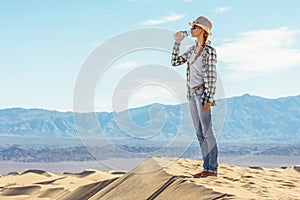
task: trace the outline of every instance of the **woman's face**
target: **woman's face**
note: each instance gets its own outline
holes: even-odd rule
[[[194,37],[198,37],[204,34],[205,30],[204,32],[204,28],[203,30],[200,26],[194,25],[191,27],[191,36]]]

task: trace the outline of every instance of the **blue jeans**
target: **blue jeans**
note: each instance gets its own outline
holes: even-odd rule
[[[204,109],[203,105],[201,102],[201,97],[203,93],[204,89],[203,88],[198,91],[192,94],[192,96],[190,100],[189,101],[190,111],[193,122],[193,123],[200,146],[203,158],[204,163],[203,166],[203,171],[216,172],[217,172],[218,168],[218,151],[216,139],[213,131],[212,122],[211,109],[208,110],[210,111],[205,112]]]

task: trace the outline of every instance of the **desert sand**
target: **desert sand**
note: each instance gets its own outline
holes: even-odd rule
[[[0,176],[0,200],[21,199],[27,199],[48,200],[52,199],[79,200],[92,199],[90,200],[102,199],[106,200],[119,199],[134,200],[149,199],[181,199],[185,200],[196,199],[300,199],[300,166],[296,166],[284,168],[241,167],[224,164],[220,164],[218,177],[197,178],[193,178],[193,174],[201,171],[202,167],[202,161],[179,158],[154,157],[146,160],[133,169],[128,172],[111,171],[105,172],[90,169],[77,173],[71,173],[55,174],[41,170],[25,170],[22,172],[12,172],[6,175]]]

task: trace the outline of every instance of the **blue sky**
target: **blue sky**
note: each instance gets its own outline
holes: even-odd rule
[[[269,98],[275,98],[300,94],[298,78],[300,74],[300,15],[298,11],[300,2],[292,0],[281,1],[261,0],[244,1],[234,0],[217,0],[213,1],[195,0],[140,0],[90,1],[20,0],[0,0],[0,78],[1,82],[0,87],[1,95],[0,108],[20,107],[31,108],[44,108],[65,111],[73,109],[73,95],[76,79],[84,62],[92,51],[103,42],[121,33],[132,30],[144,28],[158,28],[176,31],[190,28],[187,23],[202,15],[208,17],[213,23],[212,45],[216,47],[218,54],[218,71],[223,83],[226,97],[238,96],[248,93]],[[121,73],[112,69],[107,81],[103,78],[104,90],[109,90],[109,79],[117,83],[127,71],[136,68],[140,65],[155,62],[163,65],[170,66],[170,54],[154,52],[147,53],[139,52],[134,55],[129,55],[115,61],[115,69],[128,69]],[[133,107],[153,102],[174,103],[174,99],[170,93],[163,88],[149,86],[140,89],[133,97],[137,98],[129,104]],[[111,110],[111,96],[100,97],[95,93],[95,106],[97,110]],[[185,77],[185,67],[173,69]]]

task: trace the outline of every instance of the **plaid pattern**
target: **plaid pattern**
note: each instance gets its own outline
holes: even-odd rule
[[[217,74],[216,69],[217,57],[216,50],[211,46],[207,44],[206,44],[204,48],[201,56],[203,56],[203,60],[202,60],[205,73],[203,78],[205,83],[204,88],[204,92],[201,99],[202,104],[204,104],[208,102],[214,103],[214,97],[216,89]],[[171,59],[172,66],[178,66],[183,64],[187,61],[187,68],[186,72],[187,80],[187,98],[191,99],[190,88],[188,84],[190,79],[190,69],[189,71],[190,65],[188,61],[188,60],[197,43],[195,44],[186,51],[183,55],[179,56],[180,46],[180,44],[175,43],[173,48],[172,57],[172,61]]]

